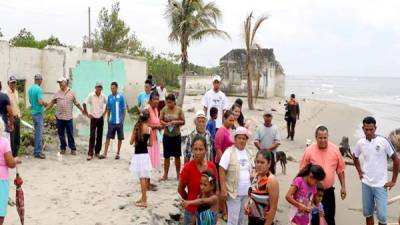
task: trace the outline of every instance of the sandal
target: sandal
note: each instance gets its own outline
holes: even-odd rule
[[[144,202],[140,201],[142,202],[135,203],[135,206],[142,208],[147,208],[147,204],[148,203]]]
[[[102,159],[106,159],[108,157],[104,155],[101,155],[97,158]]]
[[[117,154],[115,157],[115,160],[119,160],[120,158],[121,157]]]
[[[88,156],[87,159],[87,161],[89,161],[93,159],[93,156]]]
[[[163,181],[168,181],[168,178],[167,178],[163,176],[163,178],[162,176],[159,180],[160,182]]]

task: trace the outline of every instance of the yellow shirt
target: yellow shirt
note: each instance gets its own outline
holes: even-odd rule
[[[19,107],[19,102],[18,91],[16,90],[13,92],[10,87],[7,87],[7,88],[6,92],[10,100],[10,104],[12,109],[13,116],[21,117],[21,115]]]

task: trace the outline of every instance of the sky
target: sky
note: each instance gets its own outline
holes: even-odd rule
[[[377,1],[363,0],[247,0],[213,0],[222,11],[223,19],[218,23],[218,27],[230,34],[231,39],[207,38],[200,42],[193,42],[189,49],[189,60],[194,63],[205,66],[218,66],[220,58],[232,49],[244,47],[243,30],[243,24],[248,14],[253,11],[255,18],[261,15],[270,16],[261,26],[256,36],[256,41],[261,47],[274,49],[274,53],[288,75],[347,76],[391,76],[400,77],[400,12],[400,0],[383,0]],[[5,39],[9,39],[16,35],[21,28],[26,28],[34,34],[37,39],[44,39],[53,34],[66,44],[77,46],[82,46],[82,37],[88,33],[88,6],[92,9],[92,29],[96,28],[98,15],[102,7],[110,8],[115,1],[109,0],[11,0],[0,0],[0,27]],[[169,30],[167,21],[164,17],[164,12],[167,0],[121,0],[121,17],[142,41],[146,47],[152,48],[157,52],[172,52],[179,53],[179,45],[168,41]]]

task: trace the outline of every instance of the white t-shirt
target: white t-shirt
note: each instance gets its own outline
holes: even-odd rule
[[[387,163],[387,156],[390,157],[394,154],[394,148],[390,142],[384,137],[380,136],[376,136],[375,138],[369,141],[365,138],[360,139],[357,143],[353,151],[354,154],[358,159],[361,154],[363,157],[363,161],[362,170],[364,174],[362,182],[370,186],[375,187],[383,187],[388,180]]]
[[[238,194],[239,196],[243,196],[248,194],[248,190],[251,184],[250,181],[250,175],[249,171],[250,171],[251,164],[248,158],[245,150],[238,150],[236,147],[235,150],[237,156],[240,163],[240,169],[238,181]],[[225,151],[222,156],[219,165],[226,170],[228,169],[229,164],[230,160],[230,156],[229,151]]]
[[[162,88],[158,86],[157,89],[158,94],[159,92],[159,100],[161,101],[165,101],[167,95],[167,91],[165,87],[164,86],[163,90],[160,89]]]
[[[217,128],[221,127],[222,123],[222,121],[223,111],[228,109],[229,108],[227,99],[225,94],[221,91],[216,92],[212,89],[208,91],[207,91],[203,97],[202,101],[202,105],[207,108],[207,117],[209,120],[210,116],[210,109],[215,106],[218,110],[218,116],[216,120],[216,126]]]

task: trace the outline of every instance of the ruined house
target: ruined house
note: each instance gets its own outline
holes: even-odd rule
[[[11,47],[7,41],[0,41],[0,80],[5,88],[9,76],[13,75],[17,77],[17,82],[23,85],[25,100],[28,105],[27,91],[34,81],[33,78],[35,74],[42,74],[43,78],[42,86],[44,94],[45,101],[50,100],[54,93],[59,90],[59,86],[56,81],[61,77],[67,77],[70,81],[70,87],[74,90],[79,102],[83,102],[89,93],[93,91],[96,82],[102,82],[104,87],[103,91],[106,95],[110,93],[110,82],[117,81],[119,85],[119,90],[125,94],[128,105],[134,106],[137,94],[143,89],[143,84],[147,74],[147,64],[145,58],[131,56],[115,53],[103,52],[105,51],[95,52],[89,48],[61,47],[49,46],[44,49],[29,48],[23,47]]]
[[[253,94],[256,96],[258,77],[259,79],[259,86],[258,97],[268,98],[273,97],[283,97],[285,89],[285,75],[282,67],[275,57],[273,49],[253,49],[251,52],[251,63],[253,71]],[[223,79],[223,89],[225,93],[235,95],[240,95],[247,96],[247,77],[246,54],[246,49],[233,49],[220,59],[220,73]]]

